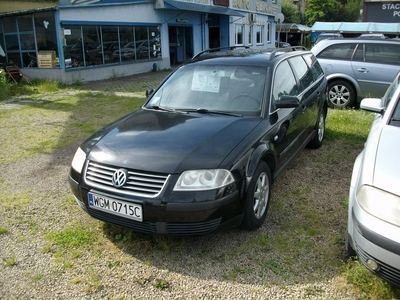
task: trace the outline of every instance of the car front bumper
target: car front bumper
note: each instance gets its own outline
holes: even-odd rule
[[[384,232],[389,233],[397,232],[396,237],[400,237],[400,228],[376,218],[363,211],[362,208],[355,204],[351,213],[352,225],[349,229],[354,249],[363,265],[372,272],[378,276],[391,283],[400,286],[400,243],[397,241],[390,238],[392,234],[383,234]],[[379,233],[371,228],[379,228],[380,232]],[[372,223],[375,227],[370,227]]]
[[[239,194],[238,190],[226,196],[220,198],[207,201],[197,202],[192,201],[188,202],[167,202],[160,199],[135,199],[135,200],[124,198],[114,195],[107,194],[101,191],[84,189],[69,175],[69,183],[75,199],[81,208],[94,218],[131,229],[138,232],[153,234],[180,235],[200,235],[238,226],[242,222],[244,202],[240,200]],[[88,204],[88,192],[93,192],[107,197],[116,198],[127,202],[131,201],[142,206],[143,212],[143,221],[137,221],[92,208]],[[191,194],[190,199],[196,199],[196,194]],[[210,192],[210,200],[215,193],[216,192]]]

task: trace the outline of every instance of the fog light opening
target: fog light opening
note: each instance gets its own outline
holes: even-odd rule
[[[369,259],[367,259],[366,263],[369,268],[373,271],[378,271],[379,269],[379,264],[373,260]]]

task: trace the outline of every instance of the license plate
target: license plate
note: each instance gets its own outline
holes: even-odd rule
[[[140,205],[115,199],[109,198],[104,196],[91,193],[88,193],[89,206],[94,209],[101,210],[110,213],[123,217],[142,222],[143,220],[142,210],[142,206]]]

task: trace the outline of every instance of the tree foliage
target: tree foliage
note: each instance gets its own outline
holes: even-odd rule
[[[325,22],[353,22],[358,20],[360,16],[360,10],[363,4],[362,0],[307,0],[306,13],[307,20],[306,24],[311,27],[316,21]]]
[[[282,3],[282,12],[285,18],[284,23],[288,23],[305,24],[305,15],[299,10],[297,6],[293,5],[293,0],[283,0]]]

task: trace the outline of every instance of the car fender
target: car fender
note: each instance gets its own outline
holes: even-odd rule
[[[274,176],[273,175],[276,168],[276,155],[273,149],[273,143],[267,142],[259,144],[257,148],[253,151],[249,157],[246,172],[246,179],[247,187],[251,180],[258,165],[261,161],[265,161],[269,166],[273,180]]]
[[[354,86],[357,96],[362,94],[361,88],[360,87],[357,81],[352,77],[348,75],[339,73],[334,73],[326,76],[328,84],[328,86],[330,82],[336,80],[345,80],[349,82]]]

